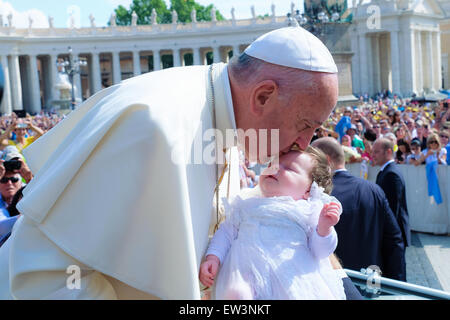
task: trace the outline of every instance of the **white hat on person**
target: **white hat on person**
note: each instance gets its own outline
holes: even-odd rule
[[[254,41],[244,52],[246,54],[272,64],[311,71],[330,73],[337,73],[338,69],[330,52],[321,40],[303,28],[298,26],[277,29],[263,35]]]
[[[23,156],[18,150],[15,146],[8,146],[4,148],[4,149],[1,156],[1,159],[5,161],[9,161],[15,158],[18,158],[23,159]]]

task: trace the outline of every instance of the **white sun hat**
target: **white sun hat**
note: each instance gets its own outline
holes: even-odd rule
[[[337,73],[338,69],[330,52],[320,39],[301,27],[288,27],[277,29],[263,35],[254,41],[243,53],[273,64],[310,71],[330,73]]]

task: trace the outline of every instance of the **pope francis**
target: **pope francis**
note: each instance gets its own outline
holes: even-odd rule
[[[287,152],[295,143],[302,149],[306,148],[316,128],[327,119],[338,99],[337,68],[330,53],[320,40],[300,27],[288,27],[269,32],[259,38],[228,64],[174,68],[144,74],[103,90],[92,97],[50,131],[25,150],[27,161],[35,176],[26,188],[18,207],[22,215],[14,227],[11,237],[0,249],[0,299],[200,299],[198,275],[199,266],[208,242],[208,235],[215,223],[214,199],[219,185],[220,195],[239,191],[235,152],[227,152],[226,164],[178,160],[195,158],[198,152],[209,145],[210,141],[199,139],[209,128],[225,134],[227,130],[278,129],[278,148],[268,147],[267,158],[256,154],[245,145],[246,155],[264,162],[281,152]],[[236,149],[234,142],[223,145],[230,150]]]

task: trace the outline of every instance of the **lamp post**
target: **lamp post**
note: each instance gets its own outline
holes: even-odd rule
[[[69,45],[68,49],[69,53],[69,60],[66,60],[62,62],[57,63],[58,67],[63,67],[63,72],[67,74],[69,78],[69,80],[71,84],[71,110],[74,110],[76,104],[74,88],[74,78],[75,74],[77,74],[81,73],[80,67],[88,65],[87,64],[86,60],[74,59],[72,49]]]

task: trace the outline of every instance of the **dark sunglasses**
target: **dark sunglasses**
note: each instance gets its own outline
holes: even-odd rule
[[[0,183],[5,184],[9,181],[11,181],[13,183],[17,183],[19,180],[19,178],[15,177],[4,177],[0,179]]]
[[[440,135],[440,138],[449,138],[449,136],[445,135]]]
[[[430,141],[429,144],[438,144],[438,142],[436,141]]]

